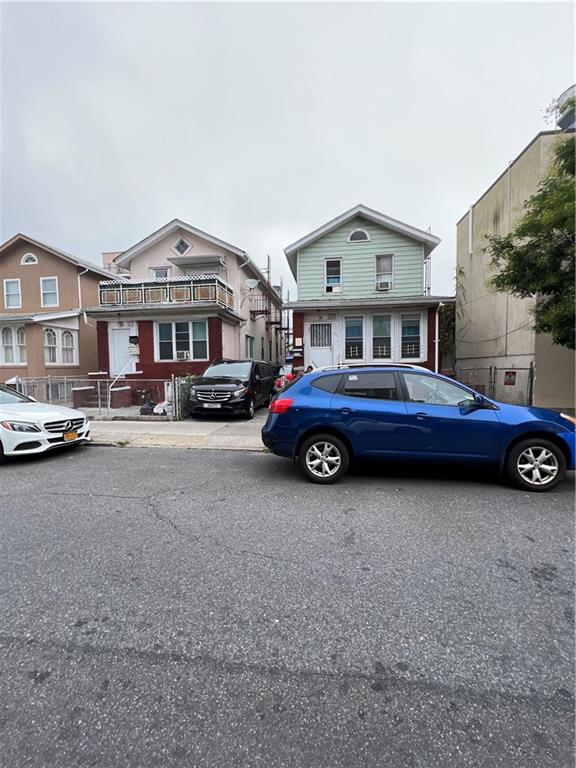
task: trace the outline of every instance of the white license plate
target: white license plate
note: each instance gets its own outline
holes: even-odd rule
[[[204,403],[203,406],[204,408],[217,409],[221,408],[221,404],[219,403]]]

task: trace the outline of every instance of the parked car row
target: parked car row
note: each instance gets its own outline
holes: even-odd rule
[[[273,453],[298,463],[306,478],[314,483],[332,484],[344,476],[352,463],[370,460],[444,462],[495,466],[518,487],[533,492],[553,489],[575,465],[576,443],[576,418],[545,409],[498,403],[451,379],[418,366],[405,364],[334,366],[313,371],[290,379],[265,361],[223,359],[212,362],[190,389],[190,414],[228,413],[251,419],[258,407],[269,406],[268,418],[261,432],[264,445]],[[0,384],[0,461],[5,456],[41,453],[63,446],[89,442],[90,422],[81,411],[40,403]],[[279,378],[282,388],[276,393]]]

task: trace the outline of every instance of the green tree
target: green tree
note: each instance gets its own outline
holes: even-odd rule
[[[492,258],[492,265],[498,270],[492,281],[497,290],[520,297],[537,296],[534,327],[536,331],[551,333],[554,343],[575,349],[575,142],[573,138],[563,138],[554,146],[552,168],[543,179],[536,193],[526,201],[524,214],[513,230],[507,236],[489,235],[487,249]]]

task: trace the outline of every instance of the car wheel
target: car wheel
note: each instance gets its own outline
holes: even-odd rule
[[[255,412],[255,402],[253,397],[250,397],[247,403],[246,409],[243,414],[243,418],[247,420],[251,420],[254,416]]]
[[[350,458],[348,449],[340,439],[329,434],[316,434],[305,440],[300,447],[298,457],[301,470],[307,479],[319,484],[330,484],[335,482],[345,475],[349,468]]]
[[[566,460],[562,451],[552,442],[539,438],[529,438],[515,445],[509,452],[507,459],[507,473],[514,485],[525,490],[540,492],[550,490],[563,480],[566,473]]]

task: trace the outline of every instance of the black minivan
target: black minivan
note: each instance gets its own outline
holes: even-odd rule
[[[220,359],[212,362],[191,387],[189,401],[189,414],[232,413],[247,419],[253,418],[256,408],[268,405],[274,394],[274,368],[270,363],[256,360],[242,360]]]

